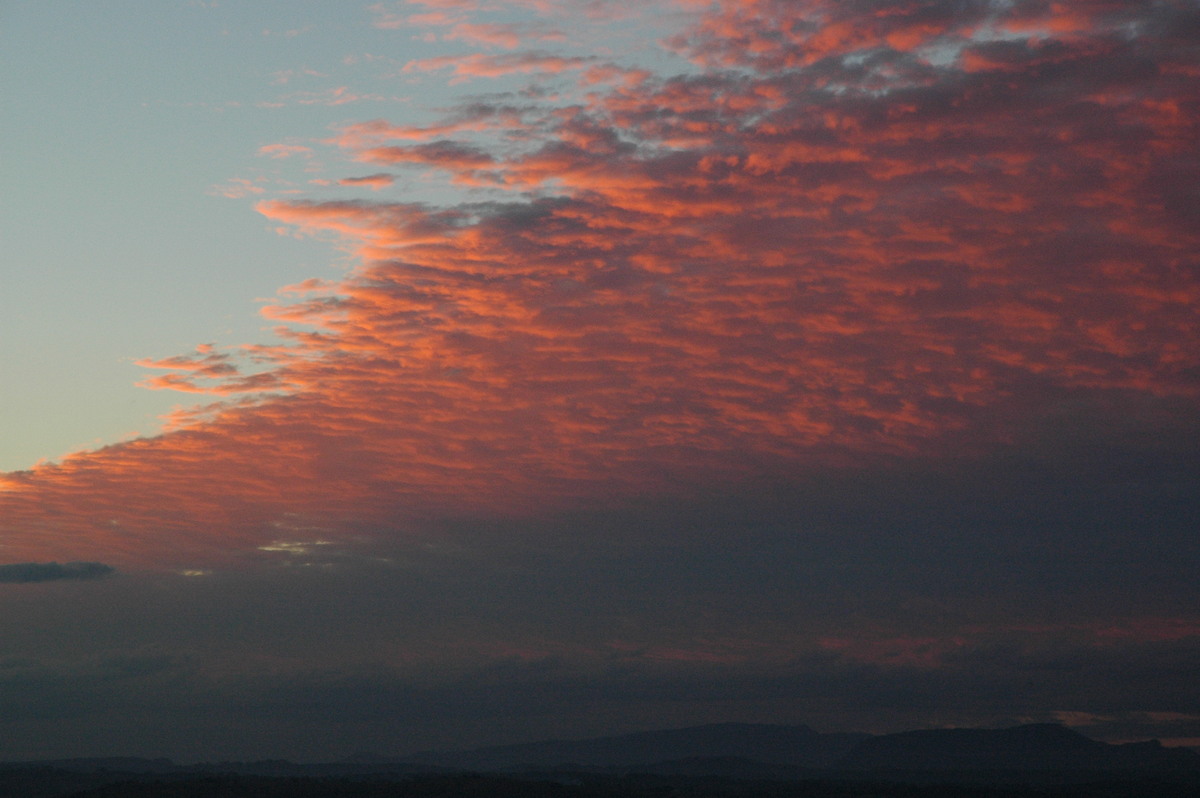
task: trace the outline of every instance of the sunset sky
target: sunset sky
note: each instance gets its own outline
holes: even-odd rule
[[[803,723],[828,732],[1062,722],[1098,739],[1200,744],[1200,6],[1199,0],[417,0],[381,3],[213,0],[16,1],[0,5],[0,759],[112,755],[319,760],[733,721]]]

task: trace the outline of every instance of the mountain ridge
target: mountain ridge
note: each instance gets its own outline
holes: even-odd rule
[[[1200,769],[1200,754],[1184,749],[1168,749],[1155,740],[1124,744],[1111,744],[1094,740],[1061,725],[1043,723],[996,729],[936,729],[908,731],[873,737],[863,741],[838,763],[839,769],[854,770],[924,771],[943,770],[1076,771],[1117,771],[1169,769]]]
[[[204,762],[184,766],[164,758],[113,757],[64,759],[0,763],[0,769],[44,769],[80,773],[120,772],[148,774],[177,774],[185,772],[321,775],[381,772],[419,774],[462,772],[529,773],[535,772],[648,773],[777,779],[806,778],[818,773],[1015,772],[1176,772],[1200,775],[1200,753],[1187,748],[1167,748],[1156,740],[1119,744],[1100,742],[1058,724],[1030,724],[1000,729],[924,729],[877,735],[861,733],[820,733],[805,725],[723,723],[580,739],[558,739],[458,750],[420,751],[403,757],[357,754],[336,762],[298,764],[283,760]]]
[[[421,751],[402,757],[403,761],[447,768],[500,772],[543,770],[586,770],[612,772],[701,772],[707,767],[715,776],[724,773],[798,774],[803,771],[1011,771],[1114,772],[1168,770],[1200,773],[1200,754],[1188,749],[1168,749],[1155,740],[1117,745],[1099,742],[1058,724],[1029,724],[1001,729],[928,729],[877,735],[858,733],[821,734],[804,725],[727,723],[572,740],[552,740],[449,751]]]
[[[501,770],[568,765],[590,767],[627,768],[694,758],[732,758],[752,760],[770,764],[812,768],[828,767],[869,735],[858,733],[821,734],[804,725],[720,723],[674,729],[649,731],[571,740],[553,740],[450,751],[420,751],[404,757],[405,761],[443,766]]]

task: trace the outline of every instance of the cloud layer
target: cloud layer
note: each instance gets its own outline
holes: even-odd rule
[[[273,737],[296,739],[333,705],[345,709],[347,741],[412,715],[434,745],[469,727],[480,742],[503,742],[507,735],[601,733],[603,724],[665,725],[740,717],[880,729],[932,723],[1069,719],[1072,724],[1195,730],[1200,450],[1200,194],[1200,8],[1193,2],[990,0],[749,0],[671,4],[682,24],[661,42],[681,66],[672,73],[645,69],[604,51],[568,52],[555,27],[492,20],[484,3],[425,0],[418,8],[372,7],[381,31],[416,29],[480,51],[411,62],[400,79],[499,85],[425,121],[353,121],[322,145],[264,145],[263,155],[289,157],[334,147],[348,171],[318,185],[363,192],[356,200],[259,196],[258,211],[284,234],[313,236],[351,254],[355,267],[344,279],[288,285],[265,310],[284,342],[147,360],[147,387],[204,396],[210,403],[176,411],[165,432],[0,476],[0,545],[0,582],[99,575],[109,562],[134,576],[87,585],[123,607],[165,571],[194,576],[161,618],[146,604],[146,629],[171,628],[168,649],[90,661],[85,710],[106,718],[116,702],[104,685],[114,669],[172,706],[221,705],[231,729],[270,719]],[[43,684],[29,727],[52,710],[74,660],[52,652],[13,669],[12,684]],[[627,4],[528,2],[519,7],[557,14],[571,8],[602,26]],[[423,204],[409,192],[414,184],[449,186],[462,200]],[[567,729],[564,706],[600,713]],[[269,709],[248,719],[234,705]]]
[[[1169,426],[1173,407],[1193,406],[1197,393],[1197,218],[1196,7],[1183,1],[1140,4],[946,3],[731,2],[718,4],[669,43],[701,69],[678,77],[637,76],[591,87],[578,105],[529,100],[452,112],[439,129],[504,124],[489,140],[423,140],[385,124],[344,138],[358,160],[390,168],[433,167],[460,184],[505,190],[513,197],[447,207],[383,201],[263,201],[262,214],[305,232],[340,237],[362,263],[339,285],[295,287],[296,300],[266,308],[266,316],[291,326],[291,347],[247,349],[267,369],[243,376],[226,353],[209,351],[144,364],[168,370],[147,386],[259,397],[180,413],[172,431],[4,477],[4,533],[21,552],[133,558],[251,547],[288,513],[354,527],[455,509],[507,513],[747,479],[873,456],[941,456],[986,452],[1075,407],[1109,418],[1134,405]],[[545,71],[566,63],[534,52],[500,55],[508,69]]]

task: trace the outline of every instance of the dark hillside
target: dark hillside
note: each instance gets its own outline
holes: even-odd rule
[[[1123,745],[1112,745],[1093,740],[1061,726],[1052,724],[1034,724],[1004,729],[946,729],[913,731],[870,738],[859,743],[839,764],[839,769],[856,770],[922,771],[1190,771],[1200,773],[1200,756],[1191,751],[1164,748],[1156,741]]]
[[[868,736],[864,734],[821,734],[806,726],[726,723],[671,730],[655,731],[581,740],[560,740],[459,751],[421,752],[404,758],[409,761],[467,769],[490,770],[509,770],[533,767],[544,768],[570,765],[592,768],[633,768],[695,758],[730,758],[797,767],[818,768],[830,767]]]

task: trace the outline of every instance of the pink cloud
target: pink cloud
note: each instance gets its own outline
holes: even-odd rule
[[[342,86],[316,92],[301,92],[289,96],[290,99],[301,104],[339,105],[367,100],[379,100],[384,99],[377,95],[364,95],[356,93],[346,86]]]
[[[265,189],[255,181],[244,178],[233,178],[226,184],[212,187],[211,192],[232,199],[239,199],[264,193]]]
[[[149,368],[168,368],[191,372],[203,377],[221,377],[236,373],[238,369],[229,362],[229,355],[217,353],[212,345],[202,345],[196,348],[196,356],[175,356],[159,360],[145,359],[137,361],[137,365]]]
[[[463,18],[464,14],[491,10],[496,7],[494,3],[477,0],[413,0],[409,3],[397,4],[391,9],[384,3],[378,3],[368,7],[374,18],[373,26],[382,29],[399,29],[411,26],[446,25]],[[413,14],[408,10],[413,6],[421,6],[434,11]]]
[[[394,184],[394,176],[384,173],[379,173],[360,177],[344,178],[338,181],[338,185],[349,186],[362,185],[370,188],[374,190],[378,190]]]
[[[417,203],[266,201],[257,209],[274,223],[302,234],[338,238],[358,268],[338,283],[301,283],[263,310],[286,343],[244,351],[264,370],[247,376],[213,350],[143,363],[167,371],[148,385],[211,394],[215,404],[175,414],[171,431],[0,477],[0,528],[10,557],[181,565],[242,558],[270,539],[280,517],[300,517],[337,535],[396,536],[429,519],[470,513],[505,518],[730,485],[871,457],[957,457],[1002,446],[1057,408],[1084,401],[1119,407],[1132,396],[1193,407],[1200,396],[1194,201],[1197,75],[1146,70],[1144,64],[1184,62],[1188,46],[1147,22],[1144,36],[1118,36],[1102,3],[1079,7],[1090,28],[1065,20],[1017,47],[973,41],[983,17],[924,2],[853,3],[724,2],[673,43],[708,71],[603,83],[578,104],[526,97],[518,110],[496,103],[454,109],[431,126],[366,123],[344,129],[337,141],[362,161],[436,166],[460,181],[507,187],[510,197],[437,208]],[[520,53],[413,61],[408,72],[451,70],[454,77],[587,69],[592,59]],[[948,655],[950,640],[885,638],[864,648],[833,640],[827,648],[864,660],[925,667]],[[961,59],[937,67],[913,53],[938,43],[961,45]],[[517,119],[503,148],[455,137],[503,126]],[[662,648],[662,657],[708,656],[682,645]]]
[[[495,78],[517,73],[554,74],[583,68],[594,60],[587,57],[568,57],[526,52],[500,55],[474,54],[462,56],[442,56],[411,61],[403,67],[402,72],[435,72],[449,69],[452,73],[451,83],[461,82],[476,77]]]
[[[508,128],[519,128],[524,126],[521,109],[510,106],[472,106],[451,118],[429,126],[394,125],[380,119],[351,125],[343,129],[332,142],[345,149],[359,149],[387,141],[445,139],[456,134]]]
[[[406,20],[407,24],[415,27],[446,26],[450,26],[464,19],[459,15],[451,15],[441,12],[429,12],[429,13],[409,15]]]
[[[312,154],[312,149],[306,146],[277,143],[260,147],[258,151],[260,155],[264,155],[272,158],[279,159],[287,158],[297,156],[310,157]]]
[[[478,44],[516,49],[526,41],[558,41],[564,38],[561,32],[543,29],[533,26],[510,23],[458,23],[443,37],[448,40],[460,40]]]
[[[135,364],[144,368],[169,370],[168,374],[151,377],[139,383],[140,387],[156,390],[172,390],[190,393],[210,393],[215,394],[250,393],[281,388],[277,375],[270,372],[244,376],[229,353],[217,353],[212,345],[200,345],[194,355],[175,356],[161,359],[140,359]]]

